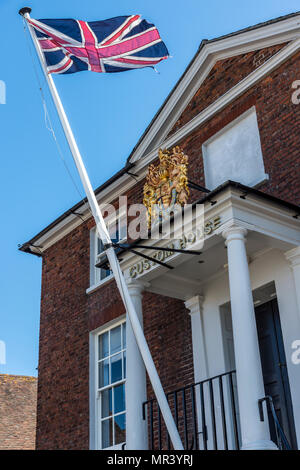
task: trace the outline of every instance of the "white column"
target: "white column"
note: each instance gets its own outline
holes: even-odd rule
[[[148,450],[147,420],[143,420],[142,409],[143,402],[147,400],[146,383],[146,373],[144,364],[138,347],[135,338],[129,319],[127,314],[126,319],[126,450]],[[135,281],[128,284],[128,289],[141,325],[143,328],[142,298],[142,294],[144,287],[142,283]]]
[[[223,231],[228,253],[228,265],[233,331],[237,379],[238,397],[243,450],[253,450],[278,449],[270,439],[267,415],[265,410],[265,420],[261,423],[259,415],[258,400],[265,396],[255,316],[250,279],[245,244],[245,236],[247,232],[244,228],[234,225]]]
[[[296,293],[298,310],[299,317],[300,319],[300,246],[297,247],[285,253],[285,256],[289,263],[292,270],[293,275],[295,284],[295,289]]]
[[[208,376],[207,359],[206,350],[203,327],[202,308],[203,300],[203,296],[197,295],[185,301],[186,308],[190,311],[192,339],[193,351],[194,377],[195,382],[198,382],[205,379],[209,377]]]

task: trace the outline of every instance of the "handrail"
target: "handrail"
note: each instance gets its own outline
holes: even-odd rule
[[[267,406],[269,405],[275,427],[276,434],[277,444],[280,450],[284,450],[282,449],[285,448],[285,450],[291,450],[291,447],[283,430],[278,419],[275,408],[273,400],[274,399],[270,396],[268,395],[258,400],[259,412],[261,421],[264,421],[263,404],[264,400],[266,402]]]
[[[172,395],[173,394],[183,390],[186,390],[191,388],[191,386],[195,387],[202,384],[209,382],[212,380],[218,379],[220,377],[226,376],[230,374],[236,373],[236,370],[231,370],[215,376],[214,376],[198,382],[194,383],[191,384],[184,387],[178,388],[167,393],[166,394],[167,397]],[[154,397],[149,399],[143,403],[143,410],[145,407],[145,405],[151,402],[156,401],[156,398]]]
[[[195,450],[212,448],[216,450],[220,448],[227,450],[240,448],[240,441],[236,403],[237,399],[235,383],[236,370],[232,370],[170,391],[166,395],[186,450]],[[143,403],[142,411],[144,420],[148,419],[149,445],[150,450],[161,450],[166,449],[171,450],[169,436],[162,419],[159,407],[155,398],[151,398]]]

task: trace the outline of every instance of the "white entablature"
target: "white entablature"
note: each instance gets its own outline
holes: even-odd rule
[[[229,184],[212,198],[217,202],[213,206],[208,200],[204,206],[204,225],[217,220],[217,225],[206,234],[204,239],[197,237],[192,218],[185,228],[183,237],[164,240],[142,240],[143,245],[157,246],[157,250],[138,249],[139,251],[149,256],[156,257],[174,268],[170,270],[156,263],[148,261],[132,253],[122,254],[121,266],[126,278],[138,280],[148,283],[147,290],[185,300],[194,295],[201,293],[201,285],[210,279],[223,273],[227,267],[226,254],[222,237],[222,233],[233,225],[237,225],[248,231],[247,242],[247,251],[249,258],[254,258],[271,249],[278,249],[285,252],[300,245],[300,221],[296,216],[295,210],[267,198],[262,194],[249,194],[245,196],[243,192]],[[167,252],[160,251],[160,247],[169,247],[172,246],[195,250],[201,250],[202,256]]]

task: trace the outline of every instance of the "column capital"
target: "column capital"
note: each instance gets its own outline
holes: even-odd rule
[[[289,263],[291,267],[293,267],[300,266],[300,246],[297,247],[292,249],[284,253],[285,257]]]
[[[128,289],[131,296],[142,296],[143,291],[151,284],[143,282],[142,282],[138,280],[131,279],[127,281],[127,283]]]
[[[223,228],[222,235],[224,239],[225,237],[225,243],[227,247],[228,242],[232,241],[233,240],[240,240],[245,241],[245,238],[247,234],[247,229],[243,226],[239,224],[233,223]]]
[[[198,295],[191,297],[191,298],[184,302],[187,309],[190,311],[189,314],[192,315],[192,314],[202,312],[202,308],[204,299],[204,296],[200,295]]]

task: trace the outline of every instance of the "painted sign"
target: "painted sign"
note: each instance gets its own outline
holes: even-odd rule
[[[196,230],[187,233],[180,239],[171,243],[166,247],[171,249],[174,248],[185,249],[186,247],[190,247],[198,241],[202,239],[203,241],[203,235],[200,230]],[[129,268],[129,274],[130,278],[135,278],[148,271],[156,264],[155,261],[143,260],[135,264]],[[220,216],[217,216],[205,223],[204,228],[204,237],[212,233],[220,226],[221,222]],[[174,252],[170,251],[163,251],[158,249],[153,255],[150,256],[160,261],[164,261],[174,255]]]

